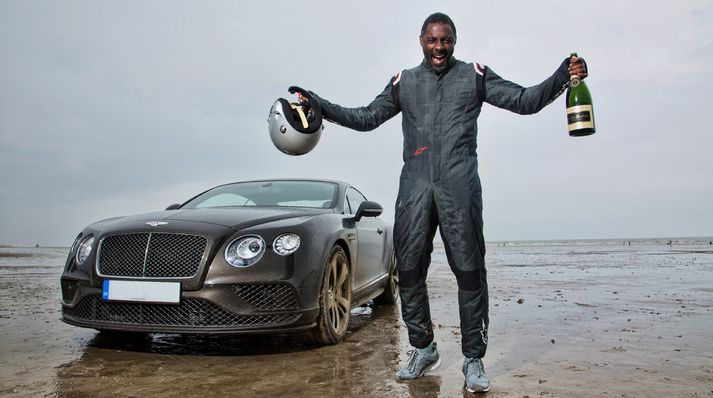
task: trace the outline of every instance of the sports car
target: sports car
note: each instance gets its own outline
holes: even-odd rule
[[[398,297],[398,278],[392,240],[392,226],[379,218],[384,208],[367,198],[348,182],[292,179],[237,182],[214,187],[181,204],[170,205],[165,211],[106,219],[87,226],[76,238],[70,250],[61,279],[62,320],[71,325],[109,331],[219,334],[300,332],[310,342],[323,345],[336,344],[345,338],[351,309],[372,300],[385,304],[394,304]]]

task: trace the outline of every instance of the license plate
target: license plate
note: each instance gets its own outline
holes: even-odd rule
[[[143,302],[164,303],[179,303],[180,299],[180,282],[164,282],[142,281],[104,280],[103,285],[102,300]]]

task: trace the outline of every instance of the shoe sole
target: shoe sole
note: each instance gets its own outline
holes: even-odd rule
[[[466,386],[465,390],[471,393],[483,393],[488,392],[491,388],[490,384],[487,388],[480,390],[478,390],[472,389]]]

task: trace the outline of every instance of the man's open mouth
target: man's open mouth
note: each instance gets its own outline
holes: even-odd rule
[[[447,55],[445,54],[434,54],[431,56],[432,64],[435,66],[444,66],[447,59]]]

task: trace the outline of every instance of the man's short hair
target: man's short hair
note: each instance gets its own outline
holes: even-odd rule
[[[445,24],[450,26],[453,32],[454,37],[456,37],[456,28],[453,22],[449,16],[442,13],[438,12],[434,13],[427,17],[422,26],[421,35],[425,33],[428,25],[434,23],[440,23]]]

